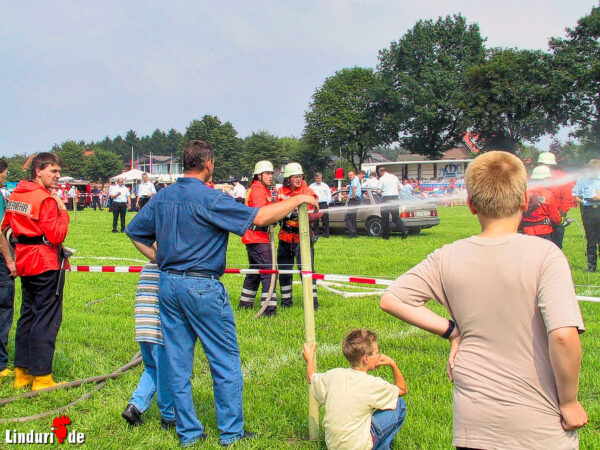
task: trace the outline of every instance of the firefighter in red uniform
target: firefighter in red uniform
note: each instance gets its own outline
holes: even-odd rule
[[[1,227],[3,231],[10,226],[12,233],[11,241],[15,246],[16,273],[21,277],[22,293],[21,315],[16,328],[14,365],[15,369],[14,388],[22,388],[32,384],[32,390],[44,389],[55,385],[52,375],[52,364],[55,348],[55,343],[62,319],[62,300],[64,280],[64,269],[69,268],[62,245],[68,230],[69,216],[62,200],[56,195],[51,195],[50,190],[56,187],[60,174],[61,162],[57,155],[50,153],[40,153],[31,162],[31,181],[22,180],[10,196],[5,215]]]
[[[268,227],[251,226],[242,237],[242,241],[246,246],[250,269],[272,269],[273,260],[268,232]],[[274,170],[271,161],[260,161],[255,164],[252,182],[246,196],[246,205],[252,207],[263,207],[273,201],[270,189],[272,183]],[[262,281],[261,307],[267,299],[271,284],[272,275],[268,274],[250,274],[245,277],[239,304],[239,309],[252,309],[259,285]],[[270,316],[276,314],[277,298],[273,285],[273,293],[263,315]]]
[[[576,205],[572,193],[575,184],[574,180],[563,184],[553,186],[550,188],[555,198],[559,212],[563,219],[567,216],[569,210]],[[548,166],[551,170],[552,180],[559,180],[566,177],[566,173],[558,169],[555,155],[550,152],[541,152],[538,158],[538,164]],[[552,240],[561,250],[564,236],[565,229],[563,225],[557,225],[553,227]]]
[[[534,186],[528,189],[529,203],[528,209],[524,213],[519,228],[524,234],[536,236],[552,241],[553,226],[557,225],[561,226],[563,219],[559,212],[557,203],[550,189],[542,186]],[[532,170],[531,180],[537,181],[551,178],[551,173],[549,168],[545,166],[537,166]]]
[[[279,240],[277,255],[277,263],[279,270],[286,270],[293,269],[295,259],[297,267],[300,267],[299,228],[297,211],[295,211],[283,219],[278,236]],[[276,199],[277,202],[282,201],[297,195],[311,195],[318,199],[318,197],[307,185],[303,178],[303,171],[301,165],[297,163],[290,163],[285,166],[284,173],[284,182],[282,187],[277,190]],[[281,300],[281,307],[292,307],[292,280],[293,278],[291,274],[280,274],[279,277]],[[316,280],[313,278],[313,289],[314,309],[318,309],[317,289]],[[314,237],[311,230],[311,270],[314,271]],[[313,207],[309,206],[309,220],[313,222],[322,216],[322,213],[310,213]]]

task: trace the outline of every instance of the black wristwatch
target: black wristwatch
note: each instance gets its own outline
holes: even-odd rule
[[[449,320],[449,325],[446,331],[442,336],[442,338],[447,339],[449,339],[450,336],[454,330],[456,325],[454,321],[453,320]]]

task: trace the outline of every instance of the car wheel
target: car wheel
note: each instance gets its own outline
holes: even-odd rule
[[[377,237],[381,236],[382,230],[381,219],[379,218],[371,218],[367,220],[365,227],[368,235],[371,236]]]

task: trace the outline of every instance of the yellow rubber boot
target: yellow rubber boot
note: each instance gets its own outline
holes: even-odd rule
[[[33,376],[33,382],[31,390],[36,391],[52,387],[57,385],[64,384],[64,382],[60,383],[55,382],[52,377],[51,372],[50,374],[41,376]]]
[[[14,371],[15,375],[14,388],[16,389],[20,389],[32,384],[33,378],[28,372],[28,368],[15,367]]]
[[[14,373],[11,369],[7,368],[3,369],[5,370],[0,371],[0,378],[5,377],[7,377],[13,375]]]

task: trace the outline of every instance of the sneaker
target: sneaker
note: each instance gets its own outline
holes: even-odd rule
[[[127,406],[121,415],[131,426],[137,426],[143,423],[142,418],[141,419],[142,414],[137,408],[136,406],[130,403]]]
[[[243,435],[235,440],[229,443],[222,443],[221,441],[220,445],[223,447],[228,447],[234,444],[243,439],[250,439],[258,437],[257,433],[253,432],[249,432],[244,430]]]
[[[114,230],[113,228],[112,233],[118,233],[118,232],[115,228]]]

